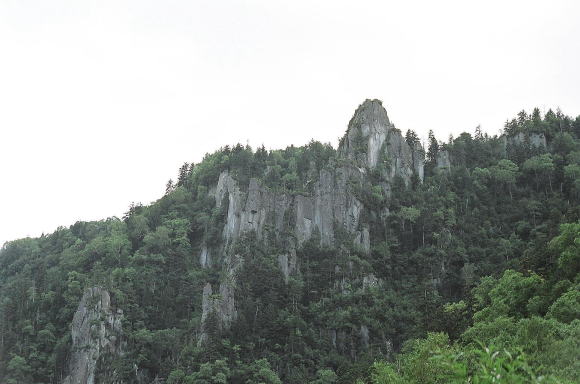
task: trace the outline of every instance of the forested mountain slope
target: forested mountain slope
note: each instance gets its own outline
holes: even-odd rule
[[[580,119],[549,111],[543,117],[537,109],[507,122],[504,135],[492,138],[478,130],[441,143],[431,133],[424,151],[415,132],[396,129],[379,100],[367,100],[357,109],[338,148],[319,143],[270,151],[240,146],[222,148],[197,164],[183,164],[176,182],[168,182],[166,195],[148,206],[133,203],[123,218],[79,223],[38,238],[7,242],[0,252],[0,378],[7,383],[458,383],[578,382],[579,376],[580,304],[579,281],[580,251]],[[499,374],[503,381],[491,381]]]

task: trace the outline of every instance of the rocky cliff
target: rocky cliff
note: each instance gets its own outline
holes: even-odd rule
[[[409,146],[398,129],[391,123],[381,102],[377,100],[366,100],[356,111],[340,144],[338,151],[339,157],[318,171],[309,194],[290,195],[270,190],[253,177],[243,189],[228,171],[222,172],[212,193],[217,207],[227,204],[226,220],[222,233],[223,241],[221,246],[209,251],[204,245],[199,256],[201,266],[207,266],[216,261],[216,257],[210,256],[217,254],[223,265],[223,278],[219,285],[219,295],[214,295],[213,286],[209,283],[204,287],[202,322],[199,343],[207,341],[207,320],[213,313],[217,318],[219,327],[227,329],[236,315],[234,292],[236,270],[243,261],[232,253],[232,245],[245,234],[254,233],[258,241],[271,241],[275,239],[285,244],[287,252],[278,256],[279,265],[286,280],[299,268],[300,261],[296,259],[296,250],[312,237],[315,232],[319,235],[321,246],[333,247],[337,227],[351,234],[355,243],[365,252],[369,253],[372,240],[370,236],[368,223],[362,220],[363,212],[369,210],[360,199],[361,191],[369,185],[368,176],[370,172],[378,172],[384,194],[389,195],[392,182],[395,177],[400,177],[408,184],[414,175],[422,182],[424,166],[424,152],[420,145]]]
[[[367,100],[357,108],[348,126],[346,134],[341,141],[339,148],[339,154],[343,157],[353,160],[354,164],[362,168],[373,169],[381,165],[386,168],[382,175],[390,181],[396,175],[403,177],[407,183],[414,173],[422,181],[424,177],[424,155],[423,150],[419,143],[411,147],[406,142],[401,132],[389,120],[387,113],[380,100]]]
[[[69,361],[69,375],[64,379],[63,384],[94,384],[97,377],[101,378],[106,377],[114,378],[114,372],[109,372],[108,368],[103,362],[109,358],[114,358],[122,353],[122,343],[121,339],[122,331],[121,321],[123,315],[121,310],[116,310],[112,307],[109,293],[101,287],[93,287],[86,290],[74,315],[71,328],[72,342],[71,355]],[[97,376],[97,370],[101,372]]]
[[[527,145],[532,147],[541,148],[547,148],[547,143],[546,136],[542,133],[529,133],[519,132],[512,136],[503,136],[504,140],[504,146],[510,145],[515,146]]]

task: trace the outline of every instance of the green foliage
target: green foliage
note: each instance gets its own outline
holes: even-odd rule
[[[580,286],[575,286],[558,298],[550,307],[547,314],[547,317],[552,318],[564,323],[569,323],[576,319],[580,319]]]
[[[109,364],[124,383],[146,382],[161,379],[168,383],[356,383],[425,383],[552,382],[579,382],[580,318],[579,288],[580,248],[580,121],[550,110],[545,116],[537,110],[522,113],[506,124],[506,137],[490,137],[478,128],[473,136],[465,132],[443,144],[430,131],[423,184],[391,173],[388,156],[373,170],[365,169],[360,179],[355,168],[330,145],[312,141],[304,146],[270,151],[239,145],[224,147],[195,164],[184,163],[163,197],[148,206],[132,203],[122,220],[113,218],[97,222],[80,222],[36,239],[22,239],[6,243],[0,251],[0,378],[6,383],[57,383],[67,374],[71,343],[70,324],[85,289],[97,285],[110,291],[114,307],[123,309],[123,356]],[[360,210],[360,216],[348,211],[348,223],[333,223],[334,243],[321,245],[321,233],[315,229],[309,241],[299,244],[296,238],[293,195],[314,196],[321,171],[348,186],[347,203]],[[267,204],[291,206],[280,222],[266,216],[262,233],[248,233],[225,245],[223,232],[229,212],[229,193],[218,203],[213,192],[223,171],[233,177],[243,196],[252,179],[277,199]],[[197,346],[201,327],[203,286],[212,283],[214,304],[221,305],[225,292],[219,283],[233,281],[236,315],[228,330],[217,311],[206,317],[207,344]],[[452,164],[448,172],[436,172],[437,155],[448,150]],[[225,273],[223,266],[235,256],[241,261],[234,273]],[[199,257],[203,249],[211,256],[211,265],[202,266]],[[365,152],[366,143],[362,136],[353,138],[357,150]],[[404,137],[412,147],[420,141],[411,130]],[[548,145],[533,146],[531,140],[542,133]],[[371,249],[365,248],[367,230]]]
[[[310,384],[332,384],[336,383],[338,377],[334,371],[330,369],[321,369],[323,370],[318,370],[316,374],[316,379],[310,382]]]
[[[7,367],[7,375],[6,380],[7,384],[18,384],[31,383],[31,377],[32,369],[25,359],[21,356],[15,355],[9,360]]]
[[[455,350],[445,343],[445,335],[429,334],[426,339],[417,341],[410,351],[402,354],[396,364],[377,362],[373,365],[369,383],[375,384],[410,383],[408,384],[467,383],[489,384],[494,383],[553,383],[560,382],[553,378],[540,375],[530,366],[527,356],[520,352],[511,352],[493,347],[486,347],[461,351]],[[425,346],[433,349],[425,350]]]
[[[211,363],[205,363],[201,365],[199,371],[187,376],[184,380],[184,384],[227,384],[231,373],[226,360],[217,360]]]
[[[565,275],[572,277],[576,276],[580,271],[580,222],[576,223],[568,223],[560,225],[560,235],[556,237],[549,242],[549,246],[551,251],[558,255],[558,265]]]
[[[249,377],[245,383],[248,384],[282,384],[277,374],[271,370],[269,362],[265,359],[261,359],[253,362],[248,368],[248,372],[247,374]]]

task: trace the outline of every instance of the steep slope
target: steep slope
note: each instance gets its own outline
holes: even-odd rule
[[[114,379],[115,373],[108,370],[106,364],[107,360],[116,359],[121,353],[121,341],[119,337],[122,333],[121,323],[122,319],[122,311],[112,311],[110,303],[110,296],[108,292],[99,287],[93,287],[86,290],[74,315],[71,329],[72,341],[69,375],[65,378],[64,383],[69,384],[79,383],[94,384],[96,376],[105,377],[109,376]],[[99,370],[97,364],[100,364]]]
[[[580,120],[549,113],[542,119],[528,117],[507,125],[505,137],[463,134],[446,144],[432,139],[426,156],[414,132],[403,135],[390,121],[380,100],[365,100],[355,112],[337,149],[314,141],[305,146],[269,151],[235,145],[207,155],[201,163],[182,166],[176,184],[169,183],[166,195],[150,206],[132,205],[125,217],[73,225],[37,239],[23,239],[7,243],[0,252],[0,378],[9,383],[67,383],[94,379],[95,383],[207,382],[223,380],[234,383],[304,383],[332,376],[341,383],[354,383],[376,358],[392,359],[406,341],[432,330],[444,330],[456,338],[469,324],[471,313],[464,314],[465,320],[449,326],[445,303],[469,298],[480,277],[499,274],[507,268],[545,273],[553,270],[557,259],[545,257],[548,239],[557,235],[559,223],[578,221],[580,189]]]
[[[370,252],[369,222],[360,217],[370,215],[371,208],[360,201],[360,191],[371,186],[366,175],[380,166],[380,183],[386,195],[390,193],[392,181],[397,175],[408,185],[413,175],[422,181],[424,157],[422,149],[418,143],[411,148],[390,122],[380,100],[366,100],[357,110],[339,147],[337,159],[332,159],[317,172],[311,172],[312,177],[308,182],[311,186],[311,193],[303,194],[274,191],[261,185],[257,178],[251,178],[247,187],[242,190],[227,169],[221,172],[216,186],[211,188],[218,210],[224,205],[226,218],[222,234],[222,239],[213,250],[204,245],[199,258],[207,264],[207,254],[219,254],[223,265],[223,278],[220,284],[220,300],[213,299],[210,306],[207,298],[211,293],[211,284],[204,286],[204,301],[201,327],[206,328],[205,321],[210,310],[216,314],[221,328],[228,329],[237,316],[235,302],[235,275],[244,259],[234,247],[237,241],[252,233],[265,250],[277,245],[285,250],[278,258],[285,276],[296,271],[296,249],[300,249],[316,232],[317,245],[336,250],[335,232],[345,232],[352,240],[352,244],[366,254]],[[200,340],[207,340],[207,334],[203,331]]]

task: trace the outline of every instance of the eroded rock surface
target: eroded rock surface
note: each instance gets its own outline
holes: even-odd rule
[[[214,293],[216,287],[207,282],[203,292],[201,330],[198,342],[201,346],[209,337],[211,318],[216,318],[218,329],[227,329],[236,318],[235,297],[236,272],[243,260],[235,254],[234,247],[236,240],[249,233],[254,233],[258,242],[277,241],[284,243],[289,252],[277,255],[279,267],[287,283],[291,274],[299,269],[296,251],[317,232],[320,239],[320,245],[333,248],[335,244],[336,231],[345,231],[363,252],[370,252],[372,242],[368,223],[363,220],[371,213],[361,200],[361,193],[370,186],[368,174],[374,171],[381,179],[380,186],[388,199],[393,178],[400,177],[408,184],[415,175],[422,182],[424,170],[424,151],[419,143],[410,146],[401,133],[390,121],[380,100],[367,100],[359,106],[349,124],[338,150],[338,156],[320,169],[311,164],[309,175],[309,193],[293,195],[272,190],[263,185],[256,179],[250,179],[248,185],[240,185],[228,171],[222,172],[215,187],[211,191],[217,206],[226,212],[226,221],[223,228],[223,245],[215,251],[216,257],[203,247],[200,254],[200,264],[205,267],[217,260],[224,260],[222,279],[219,284],[219,294]],[[362,327],[360,335],[364,345],[368,344],[368,330]],[[388,209],[377,214],[385,221],[388,216]],[[370,276],[364,284],[371,286],[376,283]],[[343,337],[339,334],[333,338],[335,344]],[[346,291],[348,282],[344,280],[342,289]]]
[[[440,170],[450,171],[451,165],[451,160],[449,152],[446,150],[442,150],[437,153],[436,164],[436,168]]]
[[[123,314],[121,310],[116,310],[111,307],[110,295],[106,290],[100,287],[93,287],[86,290],[74,315],[71,329],[72,339],[72,346],[69,364],[69,375],[64,379],[63,384],[94,384],[97,377],[97,362],[107,354],[114,357],[119,356],[122,352],[122,329],[121,322]],[[114,372],[103,372],[107,376],[114,376]],[[106,371],[108,367],[101,367]]]
[[[510,136],[506,138],[507,144],[519,146],[520,145],[524,145],[528,144],[533,147],[542,147],[547,148],[547,143],[545,135],[542,133],[530,133],[530,134],[522,132],[518,132],[516,135]]]
[[[202,247],[199,257],[199,261],[200,265],[204,268],[211,267],[212,263],[211,253],[207,246],[204,244]]]
[[[203,287],[202,306],[201,331],[198,340],[198,345],[200,346],[207,342],[212,331],[211,327],[216,326],[215,331],[220,331],[224,329],[229,329],[232,323],[237,317],[234,293],[236,285],[236,273],[241,266],[243,261],[241,257],[237,255],[233,255],[226,260],[225,275],[219,285],[219,294],[214,294],[212,286],[209,282]],[[209,323],[212,317],[216,320],[215,324]]]
[[[278,255],[278,263],[283,275],[284,275],[285,283],[288,283],[290,275],[296,271],[297,267],[297,257],[295,249],[292,248],[288,253]]]
[[[259,240],[263,239],[264,231],[264,227],[269,217],[273,217],[273,228],[277,233],[281,233],[284,225],[284,216],[288,210],[290,203],[290,198],[285,194],[273,192],[266,188],[259,185],[257,179],[251,179],[248,188],[247,192],[243,192],[229,172],[225,171],[220,175],[214,196],[216,201],[216,204],[219,208],[227,195],[227,205],[228,203],[226,223],[223,232],[223,236],[227,246],[242,235],[251,231],[255,231]]]
[[[424,151],[418,142],[412,147],[408,145],[400,131],[390,122],[387,113],[380,100],[366,100],[357,109],[349,124],[347,132],[339,148],[339,155],[352,160],[360,167],[372,169],[382,164],[387,169],[384,175],[388,180],[397,175],[401,176],[408,183],[411,177],[415,173],[421,181],[424,176]]]

